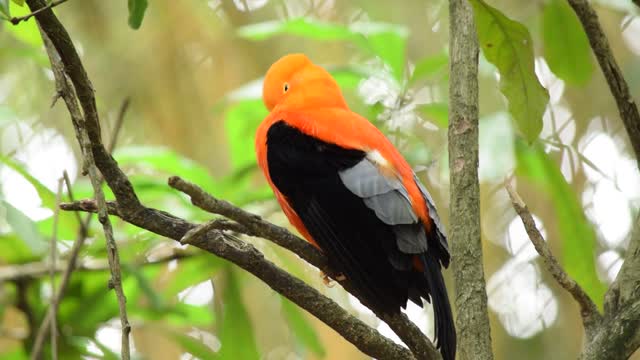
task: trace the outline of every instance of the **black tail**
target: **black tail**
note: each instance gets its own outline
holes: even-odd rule
[[[435,318],[435,340],[436,346],[440,351],[444,360],[454,360],[456,349],[456,336],[455,327],[450,305],[441,270],[440,264],[433,254],[426,253],[422,256],[425,269],[424,273],[429,286],[429,290]]]

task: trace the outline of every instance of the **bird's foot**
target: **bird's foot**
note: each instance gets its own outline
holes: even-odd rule
[[[340,273],[334,276],[333,276],[322,271],[321,270],[321,275],[323,282],[327,287],[331,288],[335,286],[335,282],[332,280],[334,279],[340,282],[346,280],[346,277],[342,274]]]

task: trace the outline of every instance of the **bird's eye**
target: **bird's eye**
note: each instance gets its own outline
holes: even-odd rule
[[[284,83],[283,90],[284,94],[285,93],[289,90],[289,85],[288,83]]]

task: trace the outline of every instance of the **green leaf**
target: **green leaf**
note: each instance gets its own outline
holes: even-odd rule
[[[41,200],[44,207],[54,210],[57,205],[56,200],[56,194],[45,186],[37,179],[29,173],[25,167],[12,159],[0,153],[0,163],[5,165],[19,174],[35,188]],[[58,221],[58,238],[63,239],[71,239],[75,237],[78,228],[78,224],[73,213],[60,211]],[[49,218],[36,222],[41,234],[51,235],[53,227],[53,216]]]
[[[177,343],[187,352],[199,359],[217,359],[221,358],[218,353],[217,353],[206,345],[201,340],[186,334],[173,330],[167,330],[167,337],[173,340]]]
[[[0,13],[2,13],[6,18],[10,18],[11,16],[10,9],[10,5],[8,0],[0,0]]]
[[[568,274],[576,280],[590,296],[598,306],[602,306],[604,295],[606,288],[599,279],[596,272],[595,252],[596,242],[596,237],[594,229],[585,216],[578,198],[561,173],[557,164],[552,160],[539,143],[529,146],[521,140],[516,141],[517,174],[525,177],[537,184],[545,191],[553,202],[562,245],[561,261]]]
[[[16,120],[17,116],[9,106],[2,104],[0,104],[0,127],[1,127],[10,123]],[[0,0],[0,2],[2,1],[4,0]]]
[[[162,173],[168,176],[179,175],[187,180],[194,182],[208,191],[215,189],[216,185],[210,173],[205,167],[190,159],[170,149],[162,147],[146,146],[128,146],[116,150],[114,156],[121,165],[126,166],[131,166]]]
[[[401,81],[405,65],[406,40],[409,32],[405,26],[374,22],[358,22],[350,25],[349,29],[357,34],[364,35],[364,39],[361,37],[355,37],[356,42],[363,48],[370,51],[381,58],[385,63],[389,65],[396,80]]]
[[[23,7],[21,6],[25,6],[24,5],[25,0],[12,0],[13,3],[18,4],[16,5]]]
[[[552,72],[562,79],[573,85],[585,85],[590,79],[593,71],[593,67],[589,42],[575,13],[565,1],[557,0],[552,0],[545,3],[542,16],[543,28],[544,51],[547,62]]]
[[[513,117],[520,132],[531,143],[536,139],[542,130],[542,117],[549,98],[547,91],[539,82],[534,71],[534,57],[532,39],[525,26],[508,18],[498,10],[488,5],[483,0],[470,0],[474,10],[478,36],[482,50],[487,60],[496,66],[500,74],[500,89],[509,102],[509,110]]]
[[[443,52],[442,53],[427,57],[423,59],[416,64],[413,72],[410,78],[409,83],[411,84],[417,81],[422,79],[431,77],[447,69],[449,58],[447,53]]]
[[[297,18],[285,21],[272,21],[254,24],[241,27],[237,30],[237,34],[242,37],[253,40],[265,40],[277,35],[287,34],[315,40],[344,40],[353,42],[366,51],[381,58],[391,68],[392,72],[397,80],[401,80],[405,63],[405,50],[408,31],[406,27],[392,24],[376,22],[356,22],[348,26],[323,22],[308,18]]]
[[[285,34],[294,35],[316,40],[350,40],[355,35],[347,28],[340,25],[322,22],[307,18],[297,18],[285,21],[271,21],[252,24],[238,28],[237,33],[240,36],[252,40],[265,40],[277,35]]]
[[[19,40],[34,47],[39,48],[43,45],[42,39],[41,37],[35,21],[35,16],[25,21],[21,21],[18,25],[7,26],[2,30],[6,30]],[[19,5],[14,2],[8,4],[8,8],[10,11],[11,16],[18,17],[27,15],[31,12],[29,8]],[[7,1],[5,0],[0,0],[1,1]]]
[[[36,223],[19,210],[4,200],[0,200],[0,206],[4,208],[7,223],[8,223],[15,232],[29,247],[34,255],[41,255],[47,250],[48,246],[47,240],[43,238],[37,228]]]
[[[288,299],[281,297],[282,311],[284,316],[288,323],[292,335],[306,348],[310,350],[319,357],[324,357],[326,354],[324,347],[320,341],[315,330],[299,307],[291,303]]]
[[[128,22],[129,26],[133,29],[139,29],[142,23],[146,10],[148,6],[148,0],[128,0],[128,5],[129,15]]]
[[[444,103],[431,103],[422,105],[418,108],[420,113],[427,119],[431,121],[435,124],[442,129],[446,129],[448,125],[448,104]]]
[[[219,336],[221,347],[219,354],[220,358],[225,359],[240,359],[251,360],[260,358],[251,322],[246,308],[243,303],[240,288],[239,279],[231,267],[226,268],[225,284],[223,295],[223,311],[221,319],[222,324],[220,329]]]
[[[117,354],[107,346],[101,342],[96,338],[92,339],[92,340],[96,346],[103,354],[102,359],[105,360],[119,360],[120,356]]]
[[[266,109],[261,100],[245,100],[237,103],[230,107],[226,113],[225,120],[225,130],[229,144],[229,154],[232,165],[234,169],[239,169],[257,162],[254,147],[254,142],[255,132],[259,124],[268,114]]]
[[[31,249],[16,233],[11,233],[0,235],[0,262],[10,264],[16,264],[39,260],[42,253],[36,254]]]

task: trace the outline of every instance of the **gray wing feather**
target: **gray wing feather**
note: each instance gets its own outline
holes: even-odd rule
[[[414,173],[414,179],[426,201],[430,216],[437,229],[439,241],[441,246],[448,252],[448,246],[446,238],[446,231],[438,216],[437,211],[435,207],[434,202],[431,196],[427,190]]]
[[[376,166],[366,159],[364,159],[354,166],[339,173],[341,180],[350,191],[362,198],[366,198],[403,188],[400,181],[382,176]]]
[[[396,237],[397,254],[392,250],[389,259],[396,269],[405,271],[412,268],[412,258],[405,255],[424,253],[427,249],[427,240],[424,228],[413,210],[409,196],[403,184],[398,179],[391,179],[383,175],[373,163],[367,159],[363,160],[354,166],[339,173],[342,182],[351,192],[363,199],[366,206],[375,212],[377,217],[386,224],[393,226]]]
[[[365,203],[370,209],[374,210],[378,218],[388,225],[409,224],[416,223],[418,219],[411,207],[411,205],[400,192],[396,190],[393,190],[388,192],[368,197],[363,199]]]

